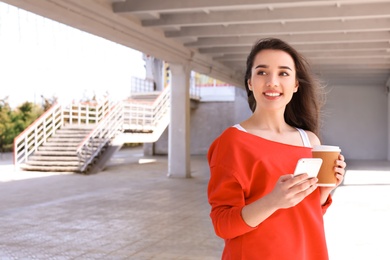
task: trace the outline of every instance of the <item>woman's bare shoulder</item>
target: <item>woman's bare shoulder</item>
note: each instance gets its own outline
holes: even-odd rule
[[[307,131],[306,132],[310,141],[310,142],[312,146],[315,145],[319,145],[321,144],[320,140],[317,135],[310,131],[305,130]]]

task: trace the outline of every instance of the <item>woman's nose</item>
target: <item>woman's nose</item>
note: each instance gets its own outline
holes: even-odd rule
[[[277,75],[273,74],[269,74],[268,79],[267,77],[267,82],[266,82],[268,87],[272,87],[280,85],[279,84],[279,83]]]

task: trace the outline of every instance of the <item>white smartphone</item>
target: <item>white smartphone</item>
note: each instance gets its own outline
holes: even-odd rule
[[[322,164],[322,159],[320,158],[302,158],[298,160],[296,167],[294,171],[294,176],[306,173],[309,175],[309,178],[312,178],[317,176],[319,171]]]

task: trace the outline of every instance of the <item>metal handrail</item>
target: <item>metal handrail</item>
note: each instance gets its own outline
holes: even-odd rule
[[[131,80],[131,93],[154,92],[152,91],[155,91],[155,84],[153,80],[151,79],[143,79],[136,77],[132,77]]]
[[[92,124],[96,124],[100,122],[105,116],[113,105],[113,102],[110,102],[108,98],[106,98],[99,104],[96,102],[87,102],[76,104],[71,104],[63,109],[64,119],[66,123],[71,124],[78,124],[76,125],[85,124],[87,125]]]
[[[84,172],[87,168],[99,154],[101,151],[121,129],[123,125],[123,109],[122,102],[118,102],[116,105],[112,106],[112,108],[99,123],[94,129],[80,144],[77,149],[77,155],[79,159],[79,171]]]
[[[63,125],[63,118],[62,109],[60,104],[56,103],[48,110],[44,113],[28,127],[14,139],[14,154],[13,152],[14,160],[14,165],[16,166],[28,160],[28,156],[37,151],[38,147],[42,144],[46,142],[47,138],[53,135],[55,131]]]
[[[153,121],[153,125],[155,128],[166,114],[168,117],[168,113],[170,106],[170,87],[166,87],[153,104],[153,116],[154,114]]]
[[[124,111],[124,123],[127,128],[140,131],[153,131],[163,116],[168,114],[168,110],[170,106],[169,99],[170,101],[170,88],[166,87],[160,94],[153,103],[142,101],[138,102],[133,100],[131,103],[125,102],[123,103]]]

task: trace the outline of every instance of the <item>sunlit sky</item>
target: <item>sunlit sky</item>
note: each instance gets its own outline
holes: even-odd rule
[[[7,97],[13,107],[25,101],[31,101],[40,104],[42,101],[41,94],[47,98],[58,97],[61,102],[77,101],[84,98],[91,98],[94,94],[99,98],[107,93],[116,100],[130,95],[130,84],[132,76],[144,78],[145,74],[144,61],[140,52],[87,33],[0,2],[0,99]]]

